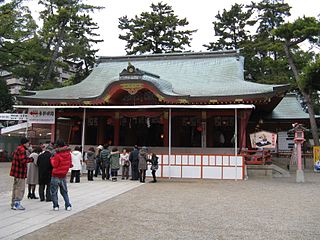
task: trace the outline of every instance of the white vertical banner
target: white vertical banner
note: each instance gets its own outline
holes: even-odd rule
[[[54,124],[55,122],[55,109],[45,109],[29,108],[28,111],[28,123],[48,124]]]

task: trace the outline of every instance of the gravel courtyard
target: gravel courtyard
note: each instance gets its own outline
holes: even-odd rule
[[[167,180],[159,179],[159,183],[147,183],[142,186],[60,221],[20,238],[21,239],[152,239],[285,239],[320,239],[319,227],[320,213],[319,207],[320,195],[319,187],[320,183],[320,175],[309,171],[305,175],[306,182],[302,184],[295,183],[295,176],[288,178],[253,177],[246,181],[183,180]],[[1,190],[5,189],[3,180],[5,171],[1,168]]]

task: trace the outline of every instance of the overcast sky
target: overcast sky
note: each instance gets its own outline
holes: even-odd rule
[[[97,44],[97,48],[100,49],[98,53],[99,56],[114,56],[125,55],[125,41],[119,39],[118,37],[121,32],[118,28],[118,18],[127,15],[130,19],[144,11],[151,12],[150,3],[156,3],[160,1],[154,0],[88,0],[89,4],[106,7],[103,9],[95,12],[93,16],[94,21],[97,22],[100,28],[98,31],[104,41],[105,42]],[[239,3],[247,4],[251,2],[246,0],[198,0],[194,1],[190,0],[163,0],[162,3],[168,3],[173,9],[176,15],[180,18],[187,18],[189,25],[186,29],[197,29],[198,31],[192,35],[193,39],[191,43],[191,50],[196,51],[207,51],[202,45],[208,43],[213,40],[214,34],[212,23],[216,14],[224,9],[229,10],[234,3]],[[312,16],[317,17],[320,13],[320,0],[287,0],[286,2],[292,7],[291,11],[292,17],[287,20],[291,21],[300,16]],[[38,9],[37,4],[38,0],[32,0],[30,4],[31,11],[37,16]]]

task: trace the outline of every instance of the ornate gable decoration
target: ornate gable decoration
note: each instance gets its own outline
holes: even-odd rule
[[[134,67],[129,61],[128,63],[128,67],[122,71],[119,75],[119,79],[122,80],[143,80],[143,77],[144,75],[149,76],[155,78],[161,78],[158,75],[146,72]]]

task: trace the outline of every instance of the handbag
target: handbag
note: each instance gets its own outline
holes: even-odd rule
[[[127,160],[124,162],[124,166],[129,167],[130,166],[130,162],[131,161]]]

